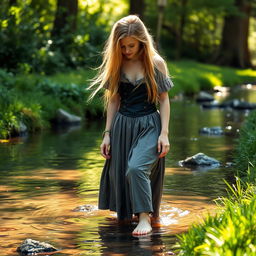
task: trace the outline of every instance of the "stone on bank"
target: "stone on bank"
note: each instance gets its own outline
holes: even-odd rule
[[[53,121],[58,123],[65,124],[77,124],[81,122],[82,120],[82,118],[78,116],[71,114],[66,111],[62,109],[58,109],[56,113],[55,119]]]

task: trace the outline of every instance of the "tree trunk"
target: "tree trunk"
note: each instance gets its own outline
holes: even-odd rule
[[[214,62],[219,65],[225,65],[237,67],[241,68],[252,67],[249,49],[248,45],[249,27],[249,22],[251,11],[251,5],[250,1],[246,0],[236,0],[235,3],[238,9],[241,13],[241,15],[230,15],[226,16],[224,20],[224,24],[222,34],[222,39],[221,43],[217,57]]]
[[[175,58],[180,60],[182,48],[183,36],[186,20],[187,10],[187,8],[186,8],[188,0],[181,0],[181,11],[180,20],[179,24],[178,31],[176,39],[176,54]]]
[[[74,32],[76,29],[77,18],[78,8],[78,0],[57,0],[57,8],[55,16],[54,24],[52,32],[52,36],[55,37],[55,36],[59,36],[63,30],[64,29],[65,29],[65,33],[68,32]]]
[[[135,14],[139,16],[141,20],[144,20],[144,16],[145,4],[144,0],[130,0],[130,8],[129,13],[131,14]]]
[[[9,0],[9,5],[10,7],[17,4],[17,0]]]

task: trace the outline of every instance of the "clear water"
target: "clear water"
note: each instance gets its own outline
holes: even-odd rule
[[[193,170],[179,166],[178,162],[199,152],[215,158],[225,164],[232,161],[235,141],[239,134],[238,130],[248,112],[217,109],[205,110],[192,100],[172,100],[171,108],[170,135],[171,150],[166,160],[166,171],[164,187],[164,193],[161,206],[161,228],[154,227],[152,235],[139,238],[131,236],[131,232],[135,225],[117,225],[114,212],[97,210],[97,202],[99,181],[104,160],[100,155],[99,148],[101,141],[101,132],[104,128],[104,120],[87,121],[83,126],[51,130],[21,138],[14,139],[7,143],[0,143],[0,242],[1,255],[17,255],[16,248],[27,238],[48,242],[62,250],[55,255],[171,255],[173,251],[172,247],[177,240],[176,235],[187,230],[192,223],[200,222],[206,212],[213,214],[217,209],[213,200],[226,194],[224,179],[231,181],[233,176],[232,167],[222,167],[217,169],[203,170]],[[220,126],[224,128],[231,125],[231,135],[225,136],[207,136],[199,135],[198,130],[205,126]],[[250,90],[236,90],[229,97],[235,97],[256,103],[256,90]],[[94,206],[93,210],[89,212],[77,212],[72,210],[84,204]],[[221,100],[222,96],[215,95]]]

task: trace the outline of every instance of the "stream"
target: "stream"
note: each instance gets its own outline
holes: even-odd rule
[[[214,214],[217,209],[214,199],[226,195],[226,187],[224,180],[231,182],[234,178],[234,171],[232,166],[224,167],[232,161],[235,143],[239,135],[240,126],[249,112],[229,109],[203,109],[193,98],[175,98],[171,102],[170,142],[171,147],[166,159],[166,170],[161,209],[161,227],[155,227],[150,235],[138,238],[131,235],[134,225],[117,225],[114,212],[97,210],[97,200],[100,176],[104,161],[100,154],[99,149],[101,142],[101,133],[105,126],[104,118],[93,121],[87,121],[81,126],[57,128],[31,135],[12,139],[6,143],[0,143],[0,242],[1,255],[17,256],[16,248],[27,238],[33,239],[50,243],[60,250],[56,255],[113,255],[117,256],[130,255],[173,255],[172,247],[177,241],[176,235],[186,231],[191,224],[200,222],[207,213]],[[179,161],[201,152],[220,161],[224,166],[214,169],[192,169],[179,166]],[[217,93],[213,96],[219,100],[234,98],[242,99],[252,103],[256,103],[256,90],[254,86],[249,88],[236,88],[228,95]],[[199,128],[218,126],[229,130],[229,135],[216,136],[204,135],[199,135]],[[80,205],[91,205],[90,211],[73,211]]]

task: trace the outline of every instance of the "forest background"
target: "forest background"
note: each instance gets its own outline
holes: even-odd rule
[[[97,65],[100,61],[100,53],[106,40],[111,27],[116,20],[130,13],[138,14],[150,30],[151,34],[156,38],[159,13],[164,12],[161,28],[161,40],[158,47],[164,56],[170,60],[175,60],[187,58],[196,60],[201,62],[245,68],[256,65],[256,1],[252,0],[168,0],[163,8],[160,4],[166,1],[138,0],[20,0],[2,0],[0,4],[0,67],[8,71],[26,73],[36,72],[43,74],[49,74],[69,68],[90,67]]]

